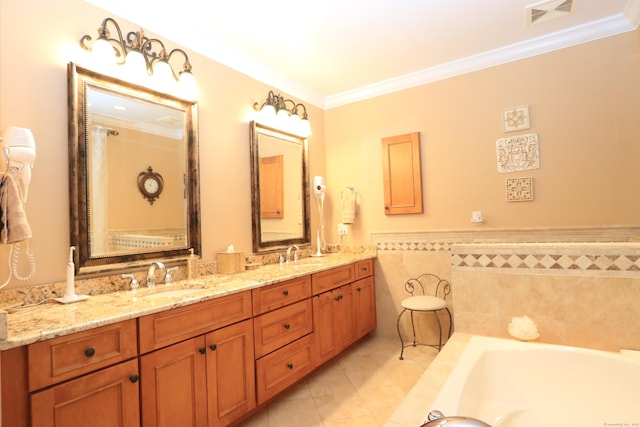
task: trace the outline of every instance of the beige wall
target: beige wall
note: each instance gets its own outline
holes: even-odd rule
[[[366,242],[373,231],[415,231],[471,228],[470,219],[472,210],[482,210],[485,220],[483,228],[520,228],[617,225],[639,224],[640,218],[640,176],[637,172],[640,147],[637,140],[640,133],[640,59],[637,36],[634,32],[503,65],[326,111],[326,127],[328,206],[331,216],[326,228],[335,241],[340,216],[339,189],[353,183],[360,193],[358,218],[352,228],[351,241]],[[384,216],[381,150],[381,138],[416,131],[421,135],[424,214]],[[537,131],[540,145],[540,169],[504,174],[497,173],[495,143],[498,138]],[[501,115],[503,108],[529,104],[532,127],[527,131],[503,133]],[[535,201],[530,202],[505,202],[505,180],[512,177],[533,177]]]
[[[31,246],[37,260],[37,276],[25,285],[64,281],[69,244],[69,208],[67,142],[67,95],[66,64],[80,54],[79,39],[85,34],[95,35],[101,22],[109,14],[81,0],[59,0],[54,2],[41,0],[0,0],[0,128],[15,126],[30,128],[35,136],[38,154],[31,182],[27,213],[34,236]],[[251,219],[248,118],[253,102],[265,99],[269,89],[277,90],[188,50],[199,88],[199,117],[203,255],[205,260],[213,260],[217,251],[225,250],[231,242],[239,250],[251,253]],[[309,138],[310,174],[324,175],[324,111],[307,104],[314,134]],[[0,282],[6,280],[7,247],[0,246]],[[137,30],[138,26],[116,16],[116,20],[128,31]],[[317,215],[314,210],[311,223],[317,224]],[[13,280],[9,287],[24,285]],[[165,40],[171,47],[179,47],[169,40]]]

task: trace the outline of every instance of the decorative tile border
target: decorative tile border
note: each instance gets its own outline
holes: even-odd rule
[[[611,275],[631,277],[640,277],[640,242],[631,236],[637,236],[640,232],[639,228],[611,228],[609,234],[602,229],[526,230],[515,230],[511,233],[507,231],[492,230],[481,233],[464,231],[457,232],[391,233],[374,233],[371,238],[379,251],[402,252],[451,252],[451,265],[453,269],[491,269],[502,272],[521,272],[526,270],[530,273],[550,273],[602,275]]]

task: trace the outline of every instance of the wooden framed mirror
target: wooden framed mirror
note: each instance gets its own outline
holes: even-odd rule
[[[252,221],[253,252],[258,253],[284,249],[294,244],[300,246],[310,245],[310,220],[307,140],[252,121],[250,125],[250,134]]]
[[[69,63],[68,70],[70,229],[70,244],[76,246],[75,257],[76,275],[113,272],[144,264],[157,259],[168,260],[186,258],[191,247],[197,255],[201,253],[197,120],[197,104],[100,74]],[[142,174],[150,174],[149,170],[162,178],[162,191],[154,190],[150,179],[145,192],[141,191],[137,181]],[[153,197],[153,203],[149,202],[150,193]]]

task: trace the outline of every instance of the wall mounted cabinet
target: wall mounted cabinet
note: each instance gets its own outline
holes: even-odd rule
[[[422,213],[423,209],[422,198],[422,177],[421,168],[420,135],[416,132],[382,139],[383,176],[384,190],[384,213],[388,215]]]

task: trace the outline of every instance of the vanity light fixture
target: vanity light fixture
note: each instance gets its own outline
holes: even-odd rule
[[[270,90],[265,101],[260,106],[260,102],[255,102],[253,106],[254,110],[258,112],[257,121],[265,125],[275,127],[286,132],[301,136],[305,138],[312,134],[311,128],[305,105],[301,103],[297,103],[290,99],[286,99],[279,94],[277,95]]]
[[[155,38],[151,39],[145,36],[143,30],[128,32],[124,38],[119,25],[113,18],[107,17],[102,22],[98,30],[98,37],[94,42],[91,36],[85,34],[80,40],[80,46],[85,50],[93,53],[101,63],[109,65],[118,64],[126,68],[129,77],[146,86],[152,86],[157,89],[165,90],[179,85],[175,92],[185,97],[194,100],[197,96],[197,89],[195,79],[192,73],[192,66],[185,51],[176,47],[168,52],[163,42]],[[170,62],[172,58],[184,57],[181,71],[175,72]],[[112,38],[109,26],[117,33],[117,38]],[[148,78],[153,78],[150,84]],[[175,91],[168,89],[169,93]]]

